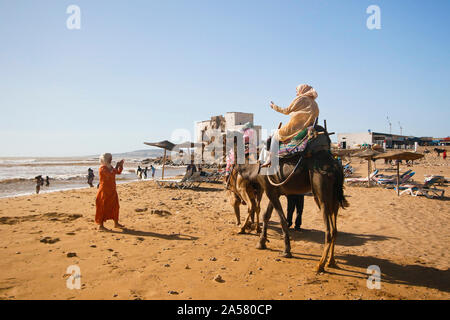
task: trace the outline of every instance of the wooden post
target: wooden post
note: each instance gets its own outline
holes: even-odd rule
[[[371,175],[370,168],[370,158],[368,158],[368,187],[370,188],[371,184],[370,173]]]
[[[400,173],[399,164],[400,163],[399,160],[397,160],[397,194],[399,197],[400,193],[399,187],[400,181],[400,176],[399,171]]]
[[[162,170],[162,180],[164,180],[164,174],[166,159],[166,149],[164,149],[163,165]]]

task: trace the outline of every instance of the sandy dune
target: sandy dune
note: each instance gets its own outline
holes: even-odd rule
[[[319,259],[324,238],[322,218],[311,196],[306,198],[302,225],[307,231],[300,233],[291,231],[293,259],[279,258],[283,246],[278,218],[274,212],[269,229],[268,251],[256,250],[257,238],[256,234],[238,235],[234,214],[221,184],[206,184],[198,191],[186,190],[160,189],[152,182],[139,182],[117,186],[121,203],[121,221],[128,229],[123,231],[118,229],[107,233],[98,232],[94,223],[96,189],[87,189],[5,199],[0,199],[0,298],[5,299],[351,299],[450,299],[449,246],[450,241],[449,202],[450,189],[445,187],[447,197],[443,200],[432,200],[421,197],[402,196],[398,199],[394,191],[377,188],[345,187],[351,207],[340,211],[338,222],[338,236],[336,254],[340,269],[331,269],[317,276],[313,270]],[[366,285],[366,268],[371,265],[379,265],[382,273],[381,290],[369,290]],[[78,265],[81,270],[81,290],[69,290],[66,286],[66,268],[71,265]],[[416,180],[421,181],[426,172],[450,176],[449,167],[444,165],[432,167],[423,164],[416,168]],[[365,165],[358,160],[357,168],[364,174]],[[222,276],[223,282],[213,280],[218,275]],[[105,226],[112,229],[112,221]],[[268,200],[263,197],[264,207]]]

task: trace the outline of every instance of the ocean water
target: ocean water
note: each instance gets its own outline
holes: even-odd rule
[[[41,186],[40,193],[44,193],[88,187],[87,180],[88,168],[93,168],[95,176],[93,184],[96,186],[98,182],[98,174],[99,164],[97,158],[0,158],[0,198],[15,196],[34,194],[36,189],[36,183],[34,178],[39,175],[50,177],[50,186]],[[141,159],[125,159],[124,169],[121,175],[116,176],[116,181],[118,184],[135,181],[139,181],[136,173],[137,165],[146,166],[140,164]],[[171,177],[185,173],[185,167],[165,167],[165,177]],[[161,177],[161,167],[155,166],[156,170],[155,177]],[[149,169],[147,177],[151,178],[151,172]]]

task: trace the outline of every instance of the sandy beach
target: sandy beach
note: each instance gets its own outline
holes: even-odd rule
[[[160,189],[152,180],[118,185],[121,209],[120,217],[127,230],[112,229],[112,221],[105,224],[112,232],[99,232],[94,222],[96,189],[85,189],[11,198],[0,199],[0,232],[1,236],[0,259],[0,299],[450,299],[449,245],[450,241],[449,208],[450,188],[444,186],[446,197],[442,200],[406,196],[398,197],[393,190],[345,186],[345,192],[351,207],[339,211],[336,256],[340,268],[317,275],[313,270],[319,260],[324,237],[322,219],[312,197],[306,197],[302,228],[305,232],[291,231],[293,259],[286,259],[279,256],[283,249],[281,230],[275,213],[272,217],[268,233],[269,237],[268,250],[256,250],[257,238],[255,234],[238,235],[233,212],[222,184],[204,184],[197,190]],[[423,181],[424,174],[438,174],[450,177],[450,169],[446,163],[432,165],[425,160],[414,167],[416,181]],[[368,290],[366,268],[375,264],[381,268],[381,289]],[[71,265],[78,265],[81,271],[81,289],[68,290],[66,269]],[[364,161],[354,160],[352,164],[363,176],[367,167]],[[222,276],[223,282],[213,280],[218,275]],[[262,207],[266,206],[268,198],[264,197]],[[241,206],[241,216],[247,210]]]
[[[113,300],[114,307],[108,309],[117,314],[118,301],[132,300],[133,306],[151,304],[145,315],[184,318],[236,316],[281,319],[283,314],[304,315],[303,301],[321,315],[328,310],[336,315],[336,308],[317,308],[306,300],[390,300],[408,300],[400,314],[416,311],[410,300],[450,300],[450,85],[450,28],[450,0],[408,1],[0,1],[0,138],[0,303],[10,304],[16,314],[18,301],[48,300],[52,308],[60,300]],[[248,203],[240,206],[240,225],[235,212],[238,203]],[[261,211],[252,222],[247,212]],[[352,308],[344,314],[363,315]],[[296,216],[303,209],[302,220]]]

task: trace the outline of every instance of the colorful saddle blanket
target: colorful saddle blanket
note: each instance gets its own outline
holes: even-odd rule
[[[278,153],[279,157],[287,157],[294,154],[302,152],[305,150],[311,138],[311,133],[314,128],[312,126],[303,130],[299,133],[293,138],[289,141],[284,143],[280,142],[279,150]]]

